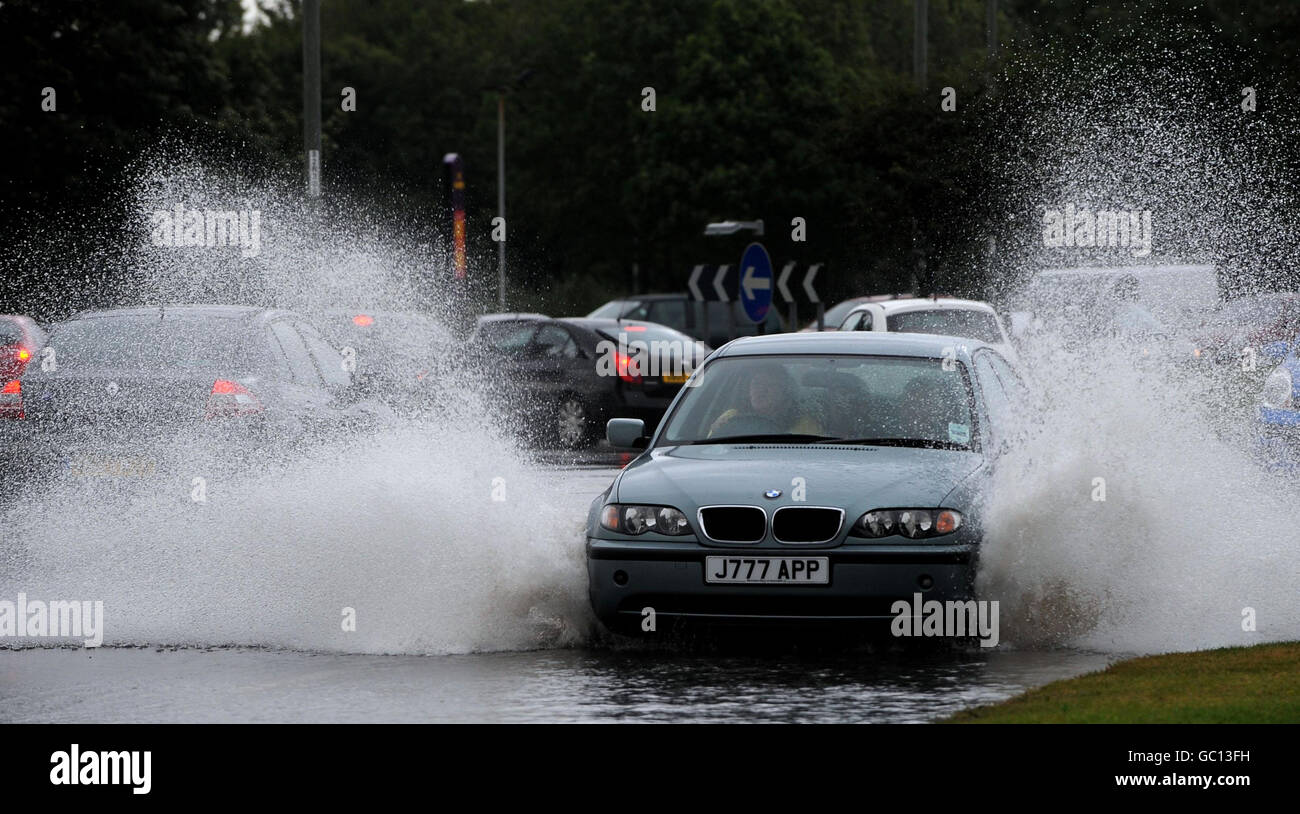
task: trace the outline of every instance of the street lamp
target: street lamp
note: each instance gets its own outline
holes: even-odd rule
[[[752,221],[737,221],[729,220],[707,224],[704,232],[704,236],[728,236],[743,230],[753,231],[758,236],[764,236],[764,223],[762,219]]]
[[[535,73],[532,68],[526,68],[513,81],[499,85],[495,88],[498,94],[498,143],[497,147],[498,179],[498,215],[504,228],[505,223],[505,97],[508,92],[521,88]],[[506,310],[506,279],[505,256],[505,239],[498,242],[498,306],[501,311]]]

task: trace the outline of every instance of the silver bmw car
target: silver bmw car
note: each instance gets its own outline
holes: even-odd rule
[[[971,339],[928,335],[830,332],[738,338],[711,355],[677,396],[652,439],[638,419],[612,419],[606,433],[613,446],[644,450],[592,504],[588,519],[587,550],[591,603],[598,618],[611,629],[632,632],[649,629],[642,621],[652,613],[658,624],[686,621],[865,621],[891,619],[891,604],[918,594],[941,601],[972,599],[979,550],[981,498],[997,458],[1009,443],[1028,392],[1014,367],[993,347]]]

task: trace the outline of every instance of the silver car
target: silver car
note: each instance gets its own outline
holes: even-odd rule
[[[652,613],[658,625],[682,621],[882,620],[891,618],[891,604],[919,593],[938,601],[971,599],[979,550],[981,500],[995,460],[1011,441],[1028,393],[1014,367],[993,347],[970,339],[916,334],[827,332],[739,338],[718,350],[693,374],[651,439],[637,419],[611,419],[606,432],[614,447],[645,449],[593,503],[588,517],[587,544],[590,599],[597,617],[610,628],[632,632]]]

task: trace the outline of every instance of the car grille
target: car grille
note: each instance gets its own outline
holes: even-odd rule
[[[700,509],[700,522],[705,536],[712,540],[722,542],[754,543],[762,540],[766,532],[766,514],[761,508],[754,506],[717,506]]]
[[[822,543],[832,541],[839,533],[843,518],[843,510],[835,508],[811,507],[782,507],[775,512],[772,523],[774,537],[781,543],[806,544]]]

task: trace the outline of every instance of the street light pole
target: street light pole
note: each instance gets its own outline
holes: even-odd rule
[[[928,22],[928,0],[914,0],[914,36],[913,69],[914,76],[918,90],[924,91],[926,86]]]
[[[498,94],[498,148],[497,152],[498,176],[498,212],[501,228],[506,230],[505,211],[505,93],[502,89]],[[503,231],[503,239],[498,242],[498,306],[501,311],[506,311],[506,285],[505,242],[504,237],[509,233]]]
[[[303,100],[306,183],[308,198],[317,199],[321,193],[320,173],[321,167],[321,55],[320,32],[320,0],[303,0],[302,6],[303,44]]]

